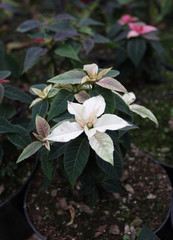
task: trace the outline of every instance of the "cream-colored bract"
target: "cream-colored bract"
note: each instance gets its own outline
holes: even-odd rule
[[[37,98],[33,101],[29,107],[31,108],[32,107],[37,103],[48,97],[48,95],[51,89],[52,89],[52,85],[51,84],[47,86],[47,87],[42,90],[35,88],[31,88],[31,89],[35,94],[39,96],[39,98]]]
[[[104,98],[101,96],[97,96],[91,98],[87,100],[82,104],[70,102],[68,102],[68,109],[69,113],[74,114],[76,122],[72,122],[68,121],[64,122],[53,129],[52,133],[44,139],[56,142],[67,142],[79,136],[83,131],[87,135],[90,145],[94,150],[100,158],[112,164],[113,164],[113,152],[114,150],[112,141],[108,134],[105,133],[106,130],[116,130],[121,129],[127,126],[131,125],[121,118],[115,115],[111,114],[103,114],[105,110],[106,104]]]
[[[105,75],[113,68],[104,69],[99,72],[98,65],[94,63],[92,64],[88,64],[83,66],[83,70],[85,70],[87,74],[87,75],[82,78],[81,84],[90,83],[94,82],[98,85],[104,88],[105,88],[116,91],[126,93],[124,92],[128,92],[127,91],[123,85],[120,82],[113,78],[108,76],[102,77]]]
[[[134,93],[132,92],[128,92],[130,93],[126,93],[122,96],[119,94],[118,94],[124,101],[129,107],[130,110],[135,113],[139,115],[144,118],[148,118],[152,121],[157,125],[158,125],[158,122],[156,118],[152,112],[150,110],[143,106],[141,106],[137,104],[132,104],[136,99],[136,97]]]

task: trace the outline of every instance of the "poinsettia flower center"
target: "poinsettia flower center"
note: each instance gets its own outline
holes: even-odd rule
[[[93,123],[92,122],[88,122],[87,125],[88,129],[89,129],[93,128]]]

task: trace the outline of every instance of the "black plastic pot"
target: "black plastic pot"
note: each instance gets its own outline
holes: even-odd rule
[[[23,206],[24,195],[28,185],[32,178],[32,177],[36,170],[38,165],[38,156],[35,163],[30,175],[23,185],[21,186],[17,192],[4,202],[0,205],[0,240],[24,240],[31,235],[32,231],[32,230],[27,221],[25,217]]]
[[[173,193],[171,190],[171,198],[169,210],[165,219],[161,225],[154,233],[158,236],[160,240],[172,240],[173,238],[173,223],[172,219],[173,205]],[[27,204],[28,194],[30,189],[30,185],[32,184],[29,184],[25,194],[24,201],[24,210],[26,218],[28,222],[28,223],[32,229],[35,234],[37,234],[40,239],[45,240],[46,240],[45,237],[44,237],[37,231],[35,227],[32,223],[29,217],[27,210]],[[162,167],[159,161],[156,160],[152,158],[150,159],[155,162],[157,164]],[[170,186],[172,185],[170,179],[169,175],[168,174],[168,179]]]

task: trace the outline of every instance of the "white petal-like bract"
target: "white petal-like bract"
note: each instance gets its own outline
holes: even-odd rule
[[[67,121],[68,122],[64,122],[55,128],[53,129],[52,133],[45,138],[45,140],[48,140],[56,142],[67,142],[71,140],[71,139],[75,139],[77,137],[84,131],[82,127],[81,127],[79,123],[75,122],[71,122]]]
[[[142,117],[143,118],[148,118],[152,121],[157,125],[158,125],[158,122],[156,118],[152,112],[148,109],[143,106],[141,106],[137,104],[133,104],[129,106],[129,107],[131,111],[136,113]]]
[[[96,77],[98,72],[98,68],[97,64],[93,63],[94,64],[87,64],[83,66],[83,68],[87,73],[91,79]]]
[[[105,132],[107,130],[116,130],[121,129],[127,126],[130,126],[130,124],[121,118],[115,115],[111,114],[105,114],[101,116],[94,125],[94,127],[97,131],[101,132]]]
[[[97,132],[96,133],[93,137],[89,138],[89,143],[91,147],[96,153],[100,158],[107,162],[108,162],[113,165],[113,153],[114,149],[113,142],[109,135],[105,133],[101,133]]]

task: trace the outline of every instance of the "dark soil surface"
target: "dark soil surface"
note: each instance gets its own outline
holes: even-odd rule
[[[72,190],[69,184],[57,174],[53,181],[45,193],[43,190],[43,175],[41,171],[37,172],[31,185],[27,205],[27,207],[31,221],[37,230],[43,236],[48,240],[89,240],[93,239],[104,240],[122,240],[125,234],[131,236],[139,233],[143,225],[147,226],[154,231],[162,224],[168,213],[170,205],[170,189],[167,176],[162,168],[135,148],[133,148],[132,152],[126,156],[124,163],[124,175],[121,181],[124,191],[121,195],[116,193],[108,193],[103,190],[99,200],[93,209],[88,206],[85,198],[78,195],[77,188],[81,188],[79,184]]]
[[[23,185],[30,175],[35,165],[35,159],[29,159],[20,163],[17,165],[15,162],[17,158],[13,159],[9,159],[5,161],[4,162],[1,166],[0,173],[0,204],[7,200],[10,197],[17,192],[22,185]]]

